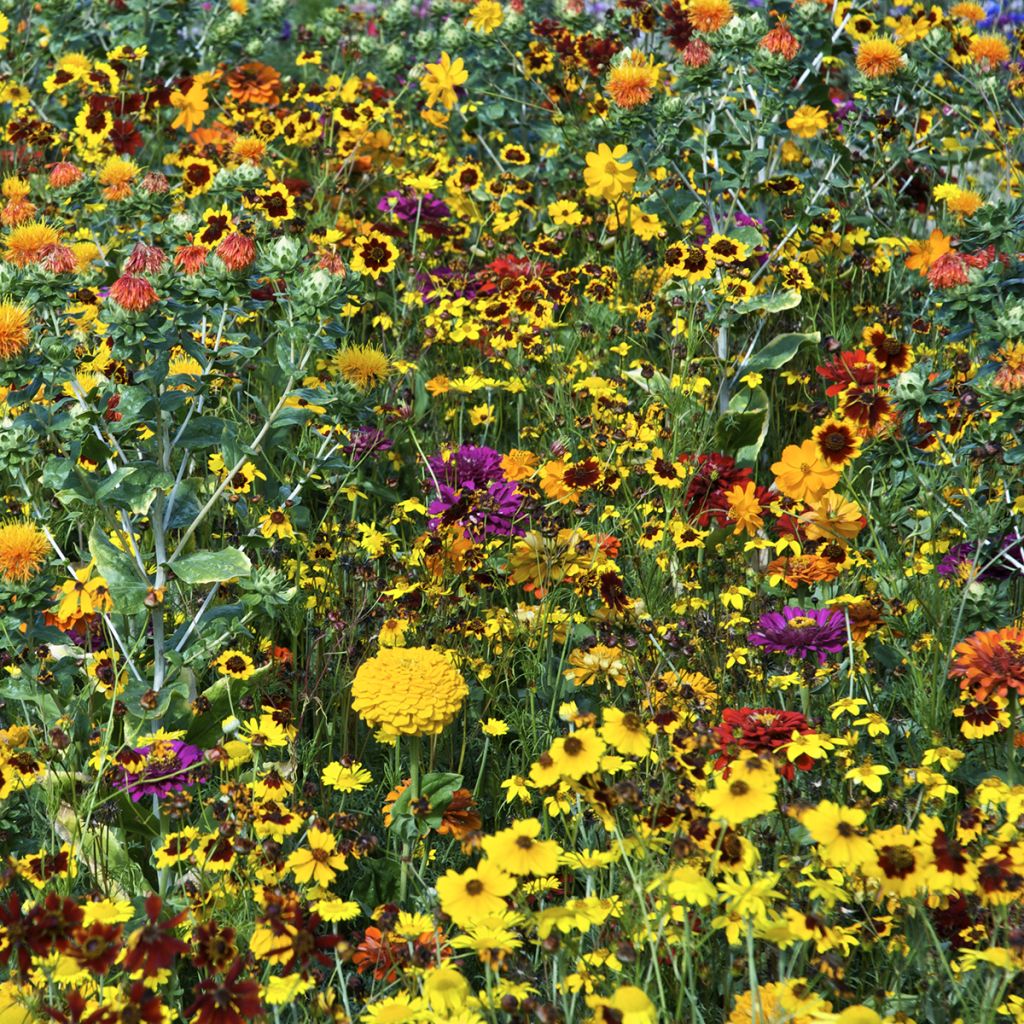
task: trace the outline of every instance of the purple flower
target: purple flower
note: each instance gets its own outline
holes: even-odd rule
[[[388,191],[378,204],[378,210],[392,213],[399,221],[416,223],[418,221],[421,226],[442,220],[450,216],[450,210],[446,203],[429,192],[420,197],[404,194],[398,190]]]
[[[523,499],[513,483],[506,479],[501,468],[501,455],[493,449],[482,446],[463,446],[455,451],[427,458],[433,479],[437,487],[437,496],[428,507],[433,529],[456,525],[463,526],[466,537],[480,541],[491,535],[504,536],[522,535],[525,531],[517,524],[523,515]]]
[[[176,740],[162,740],[153,744],[132,749],[118,756],[119,775],[113,782],[114,788],[126,791],[134,803],[147,796],[162,798],[173,792],[179,792],[196,783],[205,782],[207,777],[203,765],[193,767],[202,760],[203,752],[199,747]]]
[[[748,641],[767,650],[803,658],[815,655],[821,664],[825,662],[829,654],[839,652],[843,647],[846,637],[845,618],[842,612],[832,609],[812,609],[808,610],[787,606],[780,612],[772,612],[762,615],[758,621],[758,629],[748,635]]]
[[[1024,536],[1015,531],[1003,537],[1000,543],[998,552],[994,552],[991,546],[986,546],[979,554],[976,542],[966,542],[951,546],[936,568],[936,573],[944,578],[958,577],[962,580],[1000,580],[1024,572]]]
[[[360,461],[368,456],[376,454],[382,454],[392,448],[393,444],[381,430],[365,425],[354,428],[351,432],[350,439],[342,448],[343,452],[355,461]]]

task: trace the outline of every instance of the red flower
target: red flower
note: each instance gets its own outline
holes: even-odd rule
[[[771,757],[786,748],[791,741],[793,732],[808,734],[814,732],[803,714],[770,708],[754,708],[744,707],[737,709],[724,709],[722,723],[713,730],[718,737],[720,754],[715,764],[716,769],[725,768],[745,751]],[[808,755],[802,755],[794,762],[784,759],[778,772],[786,779],[794,778],[794,766],[804,771],[809,770],[814,762]]]
[[[122,927],[118,925],[107,925],[96,921],[89,928],[77,928],[72,936],[69,954],[81,966],[97,976],[105,974],[115,962],[122,948]]]
[[[205,264],[207,257],[207,251],[203,246],[195,245],[180,246],[174,255],[174,265],[183,271],[186,275],[191,276],[199,272]]]
[[[839,394],[852,385],[869,386],[876,382],[878,375],[878,367],[868,359],[867,353],[863,348],[842,352],[830,363],[816,367],[816,371],[822,378],[835,382],[826,389],[826,394],[831,397]]]
[[[68,161],[60,161],[51,168],[48,180],[49,186],[56,189],[67,187],[78,182],[84,174],[78,167]]]
[[[260,984],[252,978],[239,979],[243,964],[242,959],[237,959],[223,979],[206,978],[194,988],[195,1000],[185,1012],[185,1017],[194,1018],[197,1024],[239,1024],[262,1017],[264,1010],[260,995]]]
[[[935,261],[929,269],[927,275],[928,280],[934,287],[944,289],[954,287],[968,283],[967,264],[963,256],[955,252],[948,252]]]
[[[121,277],[111,286],[109,294],[112,299],[125,310],[136,312],[144,311],[160,299],[148,279],[130,274],[126,274]]]
[[[128,941],[124,967],[129,974],[141,969],[144,977],[151,977],[172,964],[177,954],[188,951],[188,946],[174,935],[174,930],[184,919],[186,915],[184,911],[172,918],[161,922],[159,916],[163,905],[160,896],[152,894],[145,900],[145,909],[149,921],[133,932]]]
[[[215,251],[228,271],[236,271],[245,269],[252,263],[256,255],[256,246],[254,240],[249,236],[240,232],[232,232],[218,245]]]
[[[1011,689],[1024,696],[1024,628],[1008,627],[1000,630],[978,631],[954,647],[955,658],[950,671],[950,677],[959,678],[961,690],[970,692],[976,701],[983,702],[994,693],[1005,697]]]
[[[696,462],[697,468],[690,480],[684,498],[687,515],[701,527],[706,527],[713,521],[718,525],[725,525],[730,509],[725,493],[736,486],[744,486],[753,479],[751,469],[738,467],[734,459],[728,455],[713,453],[696,456],[682,455],[678,461],[684,463]]]
[[[158,246],[149,245],[143,242],[137,242],[124,265],[124,274],[135,275],[145,272],[152,273],[160,270],[166,261],[166,256],[163,250]]]

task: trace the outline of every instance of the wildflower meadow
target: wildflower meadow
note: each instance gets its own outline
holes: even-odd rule
[[[667,0],[0,0],[0,1024],[1023,1024],[1024,1009],[1024,16],[1009,1]]]

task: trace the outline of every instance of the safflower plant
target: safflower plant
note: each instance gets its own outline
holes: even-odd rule
[[[1024,711],[1024,149],[1024,51],[1014,6],[680,0],[396,0],[386,3],[0,1],[0,854],[0,1019],[4,1024],[306,1021],[432,1024],[903,1024],[1024,1022]]]

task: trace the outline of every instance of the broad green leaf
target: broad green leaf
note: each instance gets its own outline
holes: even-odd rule
[[[801,303],[801,293],[797,290],[793,290],[774,294],[755,297],[736,305],[735,309],[740,313],[761,312],[775,313],[794,308]]]
[[[122,614],[133,614],[145,609],[144,601],[148,588],[131,556],[113,545],[101,529],[94,524],[89,534],[88,541],[89,550],[100,574],[106,581],[116,608]]]
[[[817,346],[820,341],[820,332],[779,334],[750,358],[742,368],[744,372],[771,370],[776,370],[787,364],[806,346]]]
[[[198,551],[181,557],[168,565],[175,576],[183,582],[192,585],[220,582],[250,575],[251,569],[251,561],[240,549],[229,547],[218,551]]]

